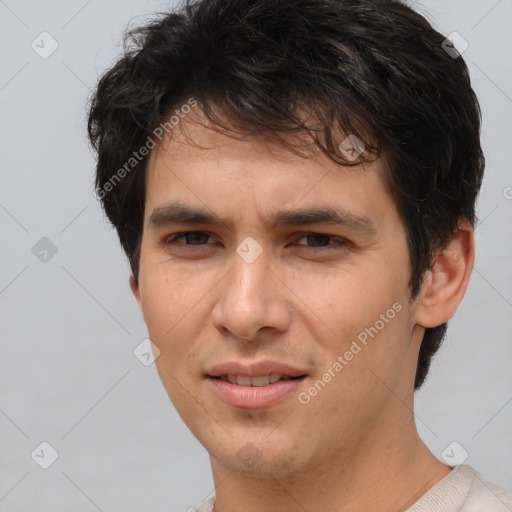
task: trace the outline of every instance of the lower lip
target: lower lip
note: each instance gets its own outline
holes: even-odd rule
[[[297,392],[298,387],[302,384],[304,377],[295,379],[278,381],[274,383],[259,387],[253,386],[242,386],[230,383],[219,379],[209,378],[210,381],[217,396],[228,405],[239,408],[254,409],[268,408],[276,404],[282,399],[293,392]]]

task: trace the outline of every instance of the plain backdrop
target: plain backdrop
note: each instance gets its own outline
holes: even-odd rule
[[[0,29],[1,47],[0,92],[1,124],[0,253],[0,512],[181,511],[200,504],[214,491],[207,454],[187,430],[169,400],[154,366],[144,366],[132,353],[148,333],[129,289],[127,261],[93,194],[94,158],[86,140],[85,105],[96,80],[120,53],[121,35],[129,24],[140,25],[154,12],[167,10],[173,3],[147,0],[45,0],[0,0]],[[483,112],[483,144],[487,159],[487,173],[478,205],[477,258],[468,292],[449,327],[449,333],[423,389],[416,395],[416,419],[421,436],[439,458],[445,450],[462,458],[488,479],[512,490],[512,345],[511,341],[512,319],[512,181],[510,152],[512,139],[511,0],[431,0],[415,5],[443,34],[458,33],[470,44],[464,53]],[[59,456],[47,470],[40,466],[52,459],[54,449]],[[46,59],[39,55],[58,43],[58,48]]]

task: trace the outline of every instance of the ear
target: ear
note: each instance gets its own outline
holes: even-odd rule
[[[417,308],[415,314],[415,323],[427,328],[441,325],[450,319],[454,314],[465,293],[473,267],[475,254],[473,229],[467,219],[461,219],[453,236],[443,249],[439,250],[430,269],[426,275],[417,299]]]

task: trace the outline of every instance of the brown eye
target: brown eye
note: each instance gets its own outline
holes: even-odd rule
[[[346,245],[346,241],[342,239],[336,239],[329,235],[317,233],[308,233],[299,238],[298,240],[306,239],[307,243],[307,247],[312,249],[316,248],[323,249],[321,248],[334,249],[337,247]],[[330,244],[331,241],[333,241],[335,245]],[[303,245],[302,243],[298,245]]]
[[[187,244],[192,245],[200,245],[207,242],[205,241],[210,237],[207,234],[199,232],[188,232],[176,236],[171,238],[170,240],[175,241],[180,238],[184,238]]]
[[[208,234],[203,232],[184,232],[168,237],[165,241],[165,245],[171,246],[172,245],[197,246],[198,247],[205,245],[212,245],[207,241],[212,237]]]

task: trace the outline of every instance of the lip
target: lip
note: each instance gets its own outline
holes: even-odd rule
[[[260,387],[248,386],[241,386],[210,377],[208,381],[211,385],[215,394],[225,403],[233,407],[248,409],[262,409],[271,407],[298,389],[305,377],[292,380],[280,381]]]
[[[262,361],[245,365],[237,361],[232,361],[230,362],[226,362],[213,366],[210,370],[206,372],[209,377],[219,377],[225,374],[240,375],[252,377],[276,373],[293,377],[299,377],[307,374],[307,372],[293,366],[277,362],[269,361]]]
[[[211,385],[213,393],[227,405],[238,408],[251,409],[265,409],[275,405],[289,395],[297,391],[302,384],[306,376],[306,372],[296,367],[283,363],[268,361],[262,361],[245,365],[236,361],[230,361],[213,366],[207,373],[207,382]],[[221,380],[217,377],[227,374],[253,377],[272,374],[277,373],[296,378],[289,380],[282,380],[263,386],[242,386]]]

